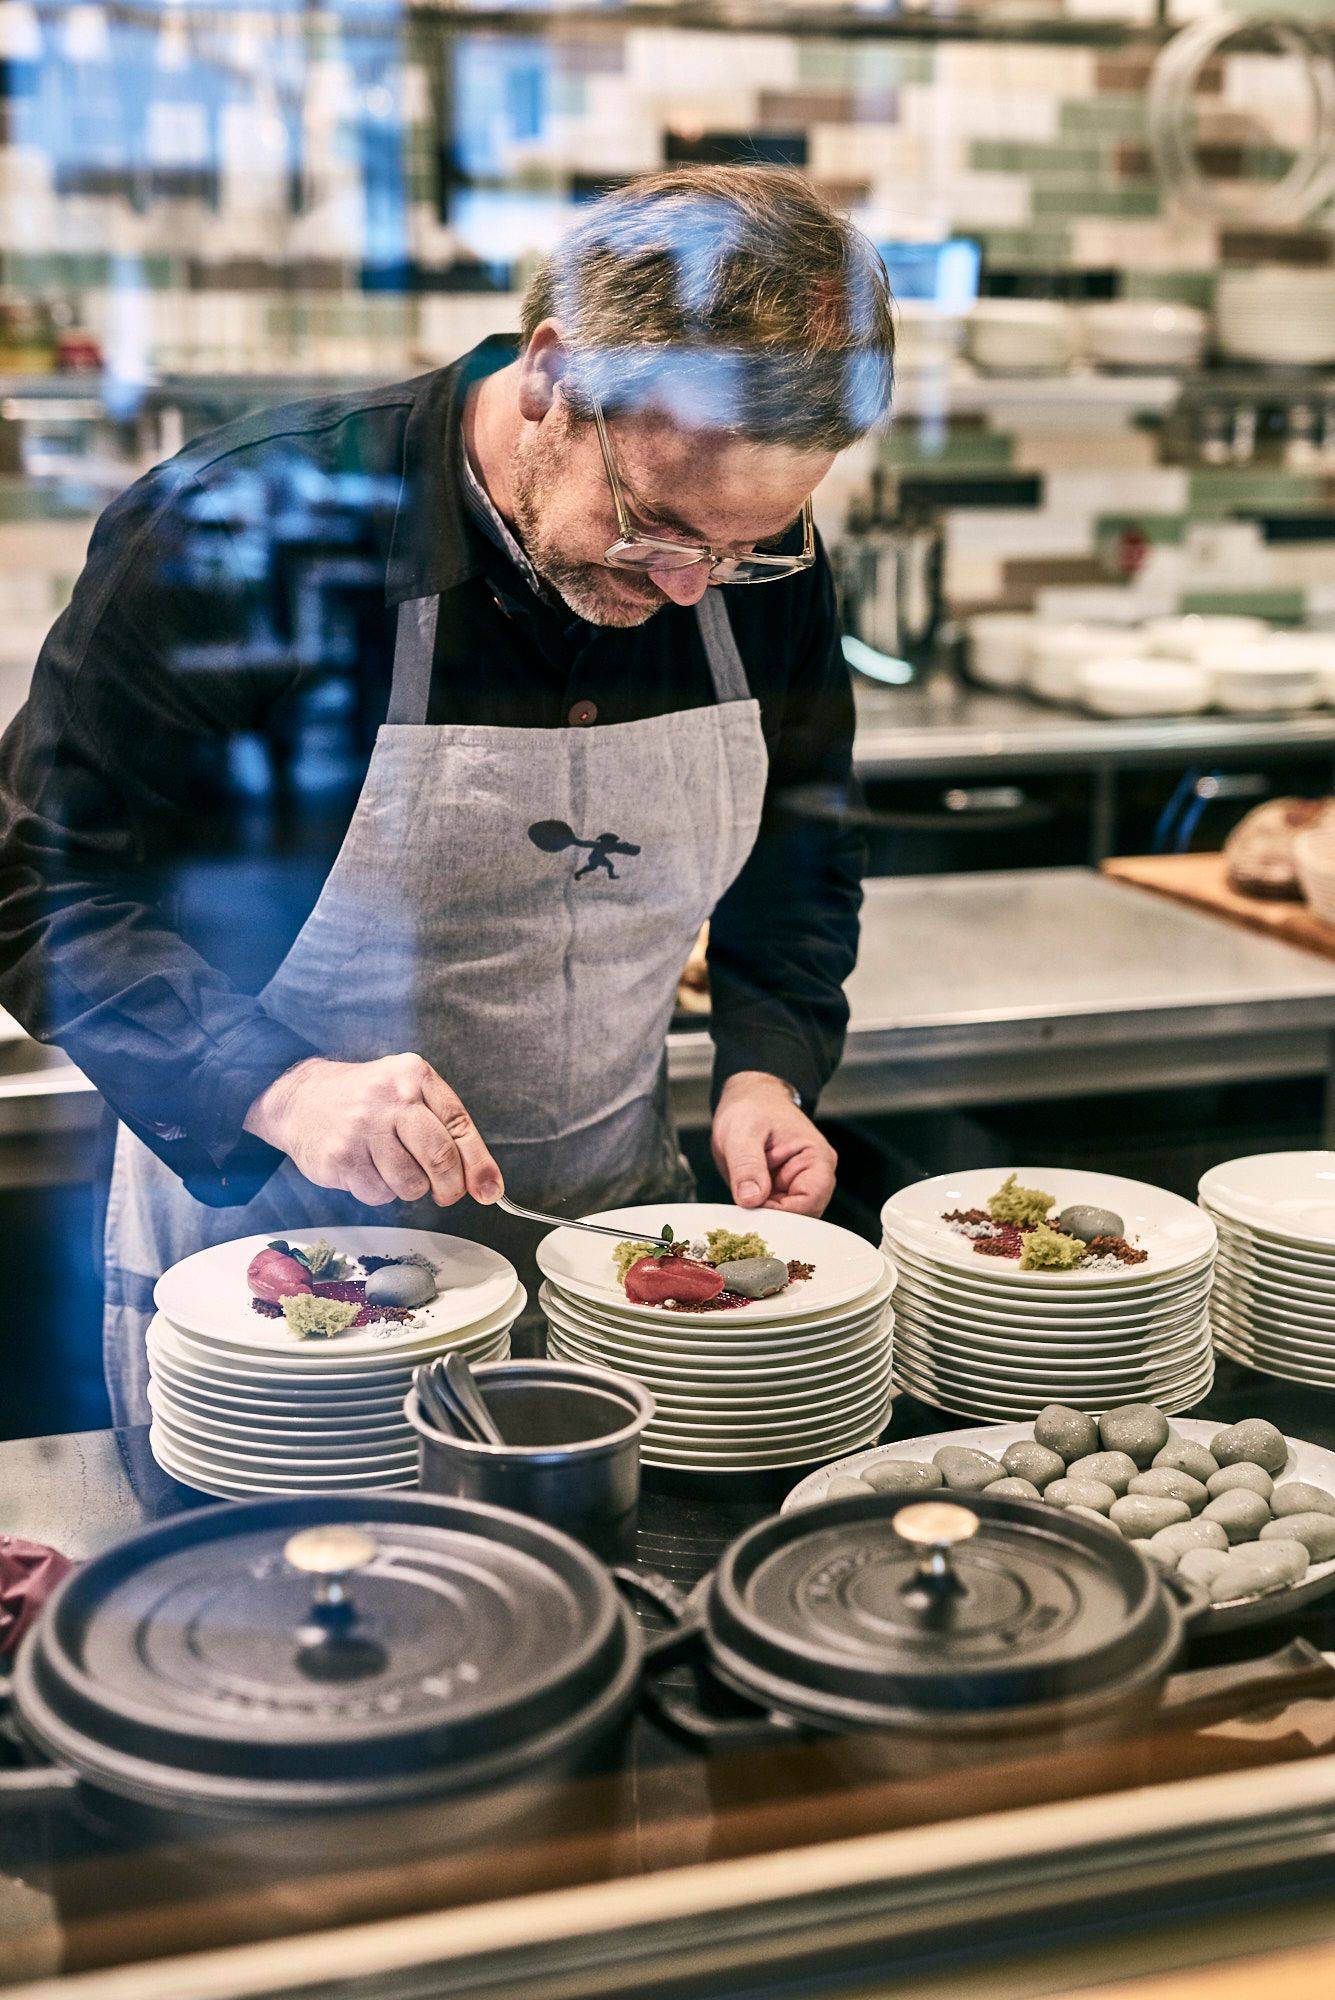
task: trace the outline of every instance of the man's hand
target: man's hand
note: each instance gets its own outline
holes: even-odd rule
[[[317,1185],[344,1190],[363,1203],[379,1207],[396,1199],[417,1200],[429,1192],[440,1206],[450,1206],[467,1193],[483,1204],[493,1203],[503,1186],[500,1170],[458,1096],[424,1059],[414,1054],[398,1054],[359,1064],[312,1057],[290,1068],[254,1100],[244,1122],[246,1130],[291,1157],[305,1177]]]
[[[712,1155],[740,1207],[767,1207],[816,1216],[822,1215],[834,1191],[837,1156],[813,1123],[792,1099],[790,1088],[778,1078],[761,1072],[739,1072],[728,1079],[713,1117]]]

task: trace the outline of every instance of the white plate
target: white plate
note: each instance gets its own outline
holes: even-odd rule
[[[1222,1326],[1256,1344],[1296,1358],[1307,1356],[1315,1365],[1326,1366],[1335,1380],[1335,1343],[1318,1333],[1312,1333],[1301,1327],[1283,1327],[1272,1321],[1260,1320],[1234,1311],[1226,1304],[1216,1303],[1211,1315],[1216,1330]]]
[[[1313,1387],[1328,1392],[1335,1388],[1335,1376],[1317,1366],[1311,1366],[1282,1354],[1273,1353],[1269,1350],[1253,1350],[1245,1340],[1222,1329],[1216,1329],[1215,1344],[1219,1351],[1255,1371],[1278,1379]]]
[[[1199,1345],[1209,1324],[1208,1315],[1203,1315],[1174,1339],[1150,1351],[1138,1351],[1121,1356],[1072,1359],[1055,1355],[1000,1356],[926,1333],[902,1318],[895,1324],[894,1351],[912,1352],[926,1358],[935,1356],[948,1365],[969,1371],[981,1378],[1022,1382],[1042,1379],[1045,1372],[1059,1374],[1062,1380],[1105,1379],[1137,1373],[1162,1373]]]
[[[1231,1160],[1208,1170],[1199,1183],[1200,1201],[1229,1218],[1287,1241],[1335,1248],[1335,1151],[1325,1149],[1261,1154]]]
[[[910,1185],[889,1198],[882,1211],[882,1225],[894,1245],[918,1250],[933,1261],[975,1271],[985,1261],[1003,1283],[1051,1286],[1052,1281],[1083,1290],[1131,1289],[1183,1268],[1214,1250],[1214,1226],[1197,1206],[1167,1191],[1124,1177],[1088,1171],[1020,1165],[1013,1169],[1022,1186],[1040,1187],[1052,1193],[1056,1211],[1078,1202],[1112,1209],[1123,1218],[1128,1241],[1149,1254],[1145,1264],[1108,1271],[1022,1273],[998,1259],[986,1260],[975,1254],[969,1241],[940,1219],[944,1210],[984,1208],[1012,1168],[986,1168],[939,1176]]]
[[[966,1311],[961,1305],[900,1288],[895,1299],[896,1314],[944,1329],[954,1329],[982,1344],[1006,1347],[1015,1342],[1041,1341],[1052,1350],[1076,1353],[1135,1346],[1170,1334],[1204,1311],[1211,1289],[1204,1285],[1193,1294],[1158,1313],[1125,1324],[1071,1324],[1019,1314],[1007,1318]]]
[[[321,1343],[339,1363],[376,1358],[425,1339],[435,1339],[442,1348],[505,1306],[515,1295],[518,1281],[514,1266],[490,1247],[437,1232],[383,1226],[342,1227],[329,1225],[251,1235],[207,1248],[178,1262],[158,1280],[154,1294],[156,1308],[180,1328],[208,1342],[263,1355],[277,1353],[302,1360],[313,1343],[296,1341],[283,1322],[254,1314],[245,1275],[252,1260],[271,1240],[285,1238],[306,1246],[324,1238],[338,1250],[355,1257],[363,1253],[391,1257],[420,1252],[437,1267],[438,1298],[415,1312],[412,1321],[375,1324]]]
[[[894,1372],[903,1380],[909,1372],[962,1396],[981,1395],[997,1401],[1014,1401],[1027,1405],[1038,1399],[1036,1406],[1042,1408],[1046,1402],[1070,1403],[1074,1398],[1081,1406],[1096,1402],[1106,1408],[1133,1401],[1153,1401],[1157,1390],[1172,1391],[1189,1371],[1199,1371],[1209,1350],[1209,1339],[1204,1337],[1193,1353],[1166,1369],[1096,1377],[1051,1375],[1045,1380],[980,1377],[968,1370],[904,1348],[895,1349]]]
[[[684,1417],[656,1418],[645,1434],[646,1441],[657,1444],[700,1446],[735,1445],[767,1449],[794,1443],[806,1444],[813,1435],[826,1435],[833,1431],[846,1431],[881,1408],[890,1385],[888,1368],[881,1382],[869,1382],[862,1393],[843,1404],[823,1410],[821,1423],[791,1417],[756,1423],[691,1422]]]
[[[901,1386],[931,1406],[978,1419],[985,1418],[998,1421],[1026,1419],[1031,1422],[1052,1397],[1044,1393],[1030,1397],[987,1397],[972,1393],[960,1395],[952,1387],[896,1365],[895,1375]],[[1207,1392],[1213,1381],[1213,1354],[1196,1375],[1185,1378],[1179,1388],[1158,1394],[1156,1401],[1166,1413],[1189,1408]],[[1091,1398],[1088,1405],[1094,1413],[1108,1406],[1101,1399]],[[1067,1401],[1077,1408],[1082,1406],[1081,1400],[1068,1397]]]
[[[162,1378],[154,1376],[149,1383],[149,1399],[176,1427],[193,1426],[202,1434],[217,1434],[220,1438],[264,1442],[283,1448],[293,1444],[318,1447],[322,1442],[343,1448],[359,1443],[373,1449],[402,1437],[405,1425],[401,1410],[397,1418],[387,1412],[368,1421],[327,1422],[290,1416],[276,1418],[233,1412],[224,1413],[200,1404]]]
[[[966,1266],[936,1262],[901,1243],[885,1244],[898,1263],[901,1284],[968,1299],[979,1308],[1012,1317],[1022,1315],[1127,1320],[1136,1314],[1158,1310],[1164,1302],[1192,1293],[1207,1281],[1216,1255],[1214,1249],[1164,1277],[1111,1292],[1091,1291],[1086,1283],[1060,1285],[1054,1281],[1069,1274],[1021,1274],[1016,1266],[967,1253],[974,1261]],[[1003,1268],[1001,1279],[991,1279],[990,1271]],[[1041,1282],[1050,1275],[1054,1283]]]
[[[659,1392],[690,1394],[741,1394],[761,1401],[771,1392],[785,1395],[800,1389],[817,1394],[827,1382],[840,1381],[891,1349],[888,1336],[871,1337],[830,1361],[785,1368],[767,1367],[762,1371],[742,1366],[729,1370],[690,1370],[629,1362],[563,1330],[553,1330],[552,1341],[564,1350],[594,1364],[629,1374]]]
[[[216,1448],[167,1422],[161,1410],[156,1410],[153,1423],[169,1449],[184,1462],[227,1478],[245,1479],[254,1474],[267,1479],[318,1477],[332,1482],[399,1477],[415,1469],[418,1461],[416,1447],[380,1456],[359,1458],[334,1456],[317,1459],[302,1453],[279,1453],[240,1447]]]
[[[1231,1298],[1227,1292],[1216,1293],[1211,1303],[1211,1316],[1228,1316],[1243,1324],[1248,1324],[1263,1331],[1269,1330],[1282,1337],[1296,1337],[1327,1348],[1335,1359],[1335,1340],[1321,1323],[1301,1316],[1281,1313],[1267,1306],[1264,1310],[1249,1308],[1244,1303]]]
[[[672,1345],[687,1350],[704,1346],[716,1349],[723,1341],[753,1349],[758,1341],[783,1342],[794,1345],[807,1334],[834,1335],[871,1323],[893,1294],[897,1274],[891,1269],[871,1292],[833,1313],[798,1316],[772,1323],[738,1322],[738,1311],[715,1314],[661,1314],[651,1323],[621,1318],[592,1306],[546,1281],[539,1288],[539,1304],[544,1311],[552,1310],[581,1325],[617,1338],[630,1337],[657,1347]]]
[[[215,1467],[193,1452],[186,1453],[165,1436],[158,1424],[150,1426],[150,1447],[157,1463],[173,1476],[204,1491],[214,1491],[214,1485],[201,1482],[215,1482],[227,1497],[237,1497],[248,1492],[336,1492],[342,1490],[362,1492],[417,1484],[416,1463],[410,1469],[364,1478],[340,1474],[328,1479],[303,1472],[268,1477],[241,1469]]]
[[[794,1335],[785,1329],[783,1338],[771,1338],[759,1327],[751,1340],[680,1340],[658,1337],[658,1329],[615,1330],[566,1312],[550,1302],[543,1307],[549,1324],[577,1334],[609,1351],[666,1365],[683,1365],[745,1362],[755,1366],[796,1361],[842,1350],[878,1330],[893,1311],[886,1301],[849,1326],[827,1333],[822,1329],[803,1329]]]
[[[1327,1329],[1335,1336],[1335,1306],[1313,1298],[1300,1291],[1221,1272],[1214,1289],[1212,1297],[1229,1299],[1258,1313],[1277,1312],[1292,1318],[1309,1320],[1313,1326]]]
[[[774,1298],[752,1302],[727,1315],[729,1322],[762,1324],[831,1313],[871,1292],[885,1277],[882,1253],[858,1235],[818,1219],[777,1210],[748,1211],[726,1204],[668,1203],[634,1206],[602,1212],[586,1219],[625,1229],[628,1239],[653,1239],[667,1223],[679,1240],[702,1237],[712,1228],[759,1233],[779,1259],[811,1262],[814,1275]],[[628,1320],[674,1323],[674,1316],[661,1307],[634,1304],[625,1298],[612,1261],[613,1242],[575,1229],[554,1230],[537,1246],[537,1262],[544,1275],[559,1288]]]
[[[432,1341],[387,1353],[379,1366],[366,1357],[356,1357],[356,1365],[328,1364],[320,1352],[314,1359],[297,1359],[285,1354],[247,1354],[205,1342],[158,1314],[153,1323],[158,1344],[183,1367],[224,1380],[269,1384],[286,1392],[373,1391],[410,1377],[414,1365],[444,1350]],[[471,1357],[514,1322],[509,1305],[445,1346]],[[301,1343],[323,1351],[331,1342]]]
[[[842,1438],[830,1445],[822,1445],[812,1440],[799,1447],[788,1446],[769,1451],[748,1451],[730,1447],[716,1452],[704,1451],[694,1446],[683,1449],[645,1444],[642,1453],[643,1463],[650,1466],[712,1474],[783,1469],[811,1464],[826,1452],[852,1451],[878,1436],[888,1422],[892,1405],[888,1395],[884,1408],[859,1426],[849,1426]]]
[[[1242,1231],[1220,1220],[1220,1255],[1255,1266],[1259,1271],[1323,1290],[1335,1290],[1335,1258],[1279,1244],[1276,1239],[1264,1239],[1254,1231]]]

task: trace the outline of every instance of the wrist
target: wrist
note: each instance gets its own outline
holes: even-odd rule
[[[243,1130],[283,1151],[280,1135],[294,1092],[305,1075],[323,1059],[313,1056],[304,1059],[284,1071],[253,1099],[243,1121]]]
[[[732,1096],[774,1096],[788,1106],[801,1108],[800,1093],[785,1079],[769,1072],[747,1070],[734,1072],[723,1084],[718,1101],[720,1110]]]

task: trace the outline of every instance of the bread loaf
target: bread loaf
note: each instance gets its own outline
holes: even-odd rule
[[[1302,893],[1297,877],[1293,851],[1294,837],[1300,832],[1323,823],[1335,824],[1335,799],[1278,798],[1266,802],[1247,813],[1226,839],[1223,848],[1228,885],[1240,894],[1270,899],[1301,899]]]

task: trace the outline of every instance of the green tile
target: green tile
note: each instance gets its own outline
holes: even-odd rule
[[[1005,268],[1042,269],[1067,264],[1071,255],[1072,238],[1069,230],[1051,228],[1038,229],[998,228],[975,231],[984,240],[989,264]]]
[[[881,464],[892,470],[918,469],[942,471],[995,470],[1009,468],[1013,460],[1014,441],[1006,435],[977,427],[951,426],[943,430],[908,419],[893,423],[881,442],[879,455]]]
[[[1278,621],[1296,622],[1306,614],[1305,592],[1297,588],[1272,588],[1251,590],[1219,591],[1200,590],[1183,593],[1179,607],[1182,612],[1232,615],[1259,616]]]
[[[1036,220],[1064,218],[1136,218],[1156,216],[1160,213],[1160,194],[1156,185],[1112,187],[1036,186],[1031,193],[1032,208]]]
[[[984,139],[974,141],[970,149],[972,166],[978,170],[1037,174],[1061,174],[1071,177],[1082,175],[1111,177],[1111,162],[1107,152],[1095,146],[1063,145],[1048,145],[1006,140]]]
[[[1241,513],[1308,513],[1321,510],[1325,504],[1324,483],[1318,475],[1272,470],[1220,468],[1200,468],[1189,473],[1188,508],[1199,519],[1218,519]]]
[[[1214,272],[1143,272],[1131,270],[1122,273],[1122,295],[1129,299],[1163,301],[1187,304],[1207,310],[1212,303],[1216,281]]]
[[[1097,542],[1115,542],[1126,532],[1138,533],[1154,546],[1170,546],[1180,544],[1187,533],[1188,517],[1184,514],[1158,514],[1129,513],[1099,516],[1094,524]]]
[[[1141,138],[1146,134],[1145,102],[1141,95],[1133,93],[1118,93],[1099,98],[1063,103],[1059,109],[1059,129],[1064,138],[1085,139],[1094,134],[1111,138]]]
[[[852,89],[873,89],[900,84],[932,82],[935,72],[935,51],[925,43],[891,46],[885,44],[799,39],[796,46],[798,83]]]

